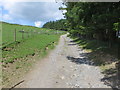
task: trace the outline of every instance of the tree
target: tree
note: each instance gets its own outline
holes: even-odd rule
[[[112,43],[116,41],[117,40],[116,33],[115,26],[117,27],[115,23],[118,23],[120,20],[120,4],[117,2],[86,2],[66,2],[65,4],[67,8],[66,7],[67,12],[65,14],[66,19],[70,34],[76,36],[87,38],[92,38],[103,41],[108,41],[109,43],[110,48],[112,44]]]
[[[43,28],[47,28],[59,30],[63,30],[66,31],[67,30],[66,21],[65,19],[60,19],[62,20],[52,21],[48,22],[43,25]]]

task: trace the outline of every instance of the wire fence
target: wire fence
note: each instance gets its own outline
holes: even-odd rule
[[[23,30],[25,29],[20,30],[14,29],[16,30],[10,30],[9,33],[7,31],[8,34],[3,33],[2,36],[2,47],[3,47],[12,43],[17,42],[15,41],[20,41],[28,38],[33,37],[37,35],[47,34],[48,35],[58,34],[62,34],[64,32],[60,31],[56,30],[57,31],[53,30],[38,30],[40,31],[36,30]]]

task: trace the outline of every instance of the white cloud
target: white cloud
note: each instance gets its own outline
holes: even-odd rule
[[[5,1],[1,0],[0,1],[5,2],[57,2],[55,1],[59,2],[62,2],[62,0],[3,0]]]
[[[46,22],[52,20],[57,20],[63,18],[64,18],[61,11],[59,11],[59,7],[63,4],[59,3],[51,2],[15,2],[17,0],[13,0],[15,1],[13,2],[6,2],[11,0],[4,0],[6,1],[2,2],[3,9],[8,11],[7,15],[2,15],[5,17],[2,19],[11,19],[15,21],[17,21],[17,22],[22,20],[23,21],[31,22],[33,23],[39,20],[39,21],[44,22]]]
[[[2,20],[2,9],[0,7],[0,20]]]
[[[8,14],[4,14],[3,16],[2,14],[2,19],[5,20],[12,20],[12,19]]]
[[[40,27],[42,24],[42,22],[38,21],[36,21],[35,24],[36,27]]]

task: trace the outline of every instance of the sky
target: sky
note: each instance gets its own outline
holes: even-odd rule
[[[64,17],[62,13],[63,12],[59,10],[59,7],[63,5],[62,4],[61,2],[57,3],[54,1],[53,0],[51,1],[47,0],[49,1],[44,0],[44,3],[43,1],[37,2],[33,2],[29,0],[28,2],[28,0],[24,1],[20,0],[0,0],[0,21],[2,21],[10,23],[25,25],[35,26],[38,27],[42,27],[43,25],[44,24],[49,21],[53,21],[61,19],[65,18]]]

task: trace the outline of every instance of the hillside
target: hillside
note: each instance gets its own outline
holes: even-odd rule
[[[18,41],[25,39],[29,38],[27,37],[32,37],[37,34],[42,34],[47,33],[51,34],[56,32],[55,31],[50,29],[41,28],[30,26],[23,25],[13,24],[8,23],[4,22],[2,22],[2,45],[4,46],[14,42],[15,40]],[[16,37],[15,35],[16,32]]]
[[[5,23],[3,21],[2,26],[2,45],[3,43],[2,50],[2,60],[1,60],[3,68],[3,85],[6,85],[10,84],[11,80],[10,79],[12,78],[13,74],[17,74],[14,76],[19,77],[22,73],[19,75],[18,74],[19,70],[21,70],[21,72],[26,72],[26,70],[29,71],[30,67],[34,64],[35,60],[34,59],[30,60],[27,59],[31,58],[29,57],[34,58],[34,56],[36,56],[40,58],[41,58],[47,55],[48,51],[54,48],[54,47],[57,43],[59,39],[60,35],[64,33],[63,31],[57,31],[57,33],[56,34],[56,30],[47,29],[43,28],[40,28],[29,26],[20,25]],[[24,32],[20,32],[20,31],[24,29]],[[16,31],[16,35],[15,34],[15,29]],[[16,37],[16,41],[15,39],[15,35]]]

